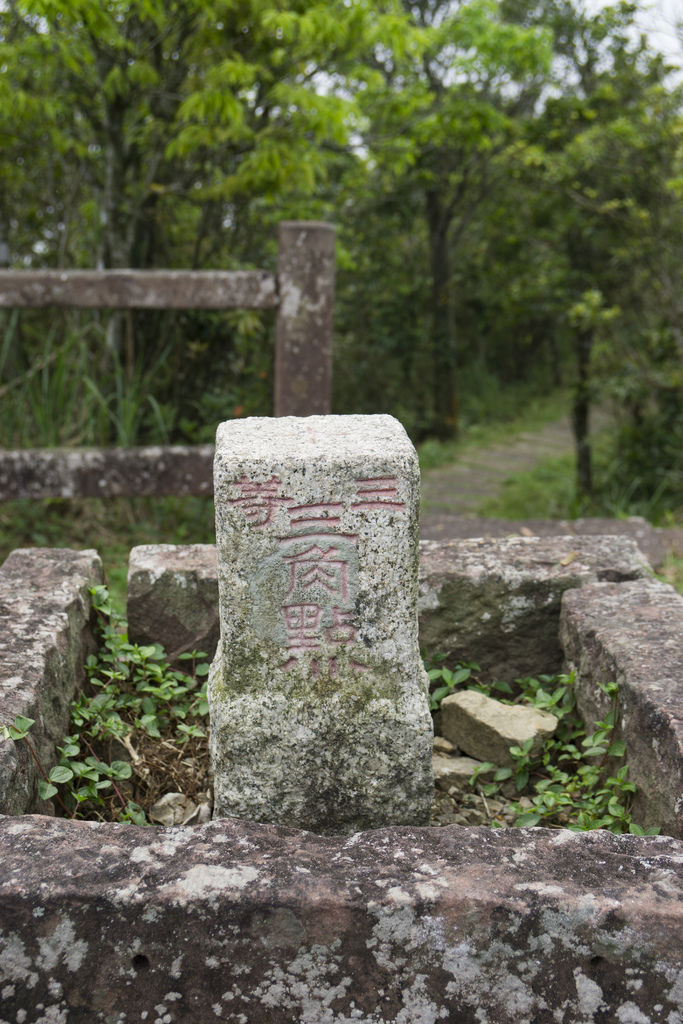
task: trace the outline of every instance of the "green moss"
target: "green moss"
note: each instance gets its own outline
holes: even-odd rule
[[[395,667],[385,665],[367,664],[367,651],[353,657],[354,652],[336,648],[303,654],[289,671],[283,671],[281,667],[285,650],[271,643],[269,663],[278,667],[266,676],[256,661],[253,652],[240,648],[236,649],[228,665],[222,668],[223,678],[213,677],[211,689],[212,700],[224,702],[242,694],[249,694],[267,701],[272,694],[284,694],[290,701],[305,705],[314,705],[335,700],[353,706],[355,710],[362,710],[374,701],[398,702],[400,692]],[[368,671],[360,671],[352,667],[351,661],[356,660],[360,663],[361,656]],[[336,659],[336,674],[329,673],[329,660]],[[311,666],[316,659],[319,667],[316,679]]]

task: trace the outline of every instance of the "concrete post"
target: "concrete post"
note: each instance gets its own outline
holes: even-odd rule
[[[335,232],[333,226],[320,222],[290,221],[279,224],[278,284],[280,299],[276,328],[274,409],[275,416],[325,414],[331,411],[332,352],[332,334],[335,258],[334,254]]]
[[[420,659],[417,630],[417,536],[419,473],[416,454],[401,424],[388,415],[232,420],[219,426],[214,473],[221,638],[209,681],[215,817],[234,816],[309,829],[321,833],[349,832],[386,825],[427,823],[433,794],[431,719],[427,700],[428,680]]]

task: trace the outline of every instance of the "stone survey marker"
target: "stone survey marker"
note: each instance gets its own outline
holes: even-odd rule
[[[433,790],[431,763],[432,727],[417,636],[417,540],[419,473],[416,454],[402,426],[389,415],[256,418],[224,423],[218,429],[214,471],[221,638],[210,676],[211,749],[215,779],[215,817],[233,816],[333,833],[400,823],[427,823]]]

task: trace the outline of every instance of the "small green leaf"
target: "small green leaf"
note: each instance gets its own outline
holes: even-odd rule
[[[452,675],[452,685],[456,686],[470,678],[471,674],[471,668],[459,668]]]
[[[603,755],[607,752],[607,748],[603,746],[589,746],[583,753],[583,757],[591,757]]]
[[[534,812],[527,812],[515,818],[515,827],[529,827],[537,825],[541,818],[541,814]]]
[[[13,724],[14,728],[23,732],[26,734],[35,723],[35,720],[21,715],[17,715]]]
[[[42,800],[50,800],[57,792],[57,787],[45,781],[41,780],[38,785],[39,793]]]
[[[622,740],[617,740],[612,743],[609,748],[608,753],[610,757],[623,757],[626,751],[626,743]]]
[[[148,824],[145,813],[141,807],[136,803],[129,801],[126,806],[126,810],[123,816],[123,820],[129,820],[137,825],[144,825]]]
[[[57,784],[63,784],[69,782],[74,778],[74,774],[72,770],[65,766],[56,766],[50,771],[49,776],[50,782]]]

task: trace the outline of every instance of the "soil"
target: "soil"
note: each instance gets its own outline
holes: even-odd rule
[[[211,766],[206,739],[192,738],[183,748],[167,741],[147,739],[136,747],[128,740],[126,749],[134,768],[133,778],[127,783],[118,783],[124,795],[139,804],[153,823],[168,824],[191,824],[208,819],[211,802]],[[485,796],[479,787],[464,784],[450,787],[447,792],[436,787],[430,815],[430,826],[439,827],[452,824],[511,827],[518,813],[510,808],[513,803],[526,803],[518,794]],[[120,807],[112,796],[107,819],[114,820]]]

